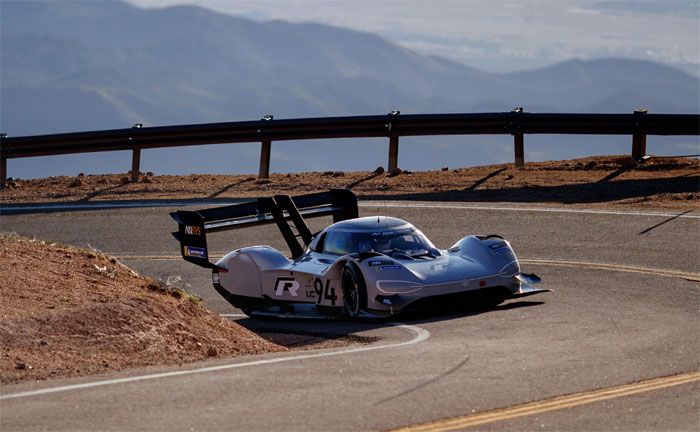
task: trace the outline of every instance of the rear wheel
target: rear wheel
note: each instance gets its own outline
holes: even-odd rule
[[[348,316],[355,318],[359,316],[362,310],[366,307],[367,301],[366,289],[362,275],[352,263],[346,263],[342,272],[342,284],[344,311]]]

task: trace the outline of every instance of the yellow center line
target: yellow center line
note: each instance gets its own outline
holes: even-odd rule
[[[578,406],[636,394],[700,381],[700,372],[692,372],[682,374],[651,379],[644,381],[553,398],[475,414],[430,422],[393,429],[387,432],[440,432],[461,429],[478,425],[574,407]]]

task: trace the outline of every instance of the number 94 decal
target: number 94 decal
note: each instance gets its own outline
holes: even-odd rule
[[[330,287],[330,280],[326,280],[325,285],[320,278],[316,278],[314,282],[314,290],[316,294],[316,303],[321,304],[322,300],[329,300],[332,306],[336,306],[336,301],[338,298],[336,294],[335,287]]]

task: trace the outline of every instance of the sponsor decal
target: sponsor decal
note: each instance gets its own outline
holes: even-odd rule
[[[381,266],[377,268],[381,271],[394,270],[401,270],[402,268],[401,266],[397,265],[391,265],[387,266]]]
[[[219,273],[213,273],[212,275],[212,279],[213,283],[217,284],[220,283],[220,278]]]
[[[316,294],[314,290],[314,278],[311,277],[306,279],[305,286],[304,285],[305,294],[306,298],[312,299],[316,299]]]
[[[368,266],[372,267],[377,266],[391,265],[394,263],[391,261],[381,260],[379,261],[370,261],[368,262]]]
[[[207,254],[205,249],[203,248],[188,246],[184,246],[184,254],[185,256],[194,257],[205,259],[207,258]]]
[[[435,271],[439,271],[443,270],[446,266],[442,264],[434,264],[436,265],[431,265],[431,270]]]
[[[490,244],[489,247],[493,253],[502,253],[509,252],[510,250],[508,246],[505,242],[498,242],[496,243]]]
[[[407,235],[412,233],[413,229],[409,228],[405,229],[399,230],[384,231],[371,233],[372,238],[373,237],[380,236],[386,236],[403,235]]]
[[[293,296],[298,296],[297,292],[299,288],[299,282],[293,278],[287,277],[278,277],[276,281],[275,288],[275,295],[279,296],[283,295],[285,291],[290,293]]]
[[[190,235],[201,236],[202,234],[202,228],[198,226],[192,226],[186,225],[185,228],[185,234]]]

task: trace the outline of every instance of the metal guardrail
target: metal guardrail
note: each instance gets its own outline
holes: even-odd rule
[[[524,134],[576,134],[633,135],[632,158],[640,158],[646,154],[646,135],[700,135],[700,114],[647,114],[646,110],[636,110],[631,114],[566,114],[528,113],[517,107],[512,112],[500,113],[453,114],[420,114],[402,115],[396,110],[386,115],[273,120],[273,116],[266,116],[258,121],[231,122],[153,127],[142,128],[138,123],[133,128],[46,135],[8,137],[3,134],[0,138],[0,181],[5,185],[8,159],[17,158],[90,152],[132,150],[132,181],[138,181],[141,149],[226,143],[261,142],[259,178],[267,178],[269,174],[271,141],[340,138],[389,137],[388,171],[398,167],[398,145],[400,136],[462,135],[479,134],[505,134],[514,136],[515,165],[519,167],[524,164]]]

